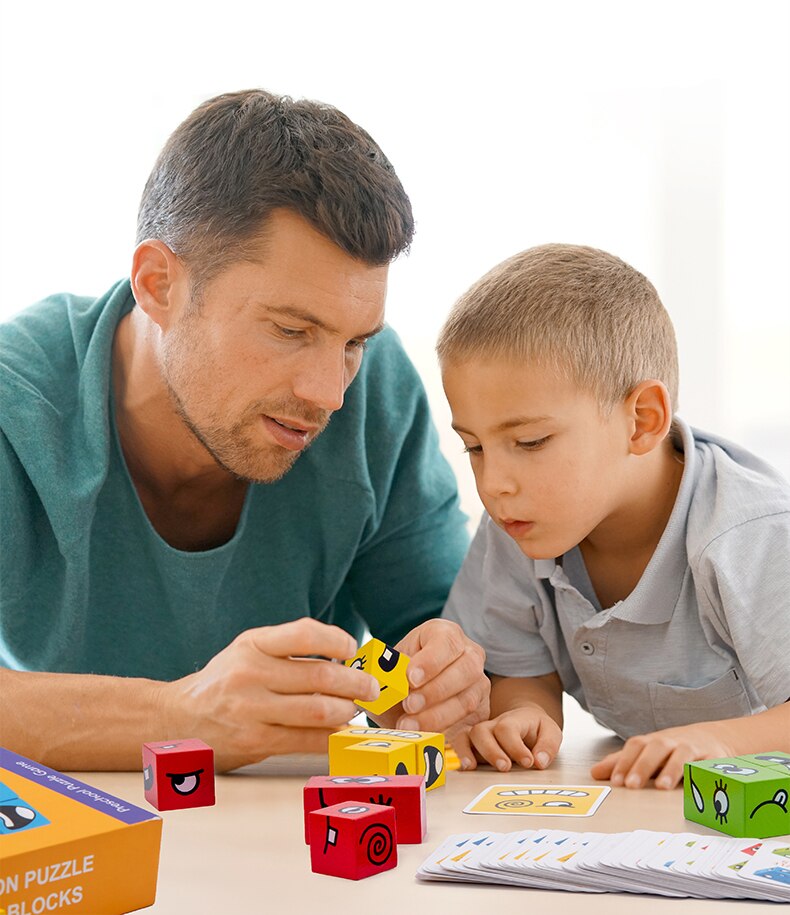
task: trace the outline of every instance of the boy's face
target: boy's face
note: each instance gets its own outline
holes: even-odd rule
[[[443,384],[453,415],[453,425],[468,451],[479,494],[490,517],[516,541],[523,553],[534,559],[558,557],[580,543],[600,525],[617,522],[619,496],[623,492],[629,448],[629,425],[625,408],[616,404],[609,417],[603,417],[596,398],[550,370],[531,363],[475,359],[443,366]]]

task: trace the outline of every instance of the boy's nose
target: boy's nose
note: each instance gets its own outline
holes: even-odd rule
[[[518,489],[518,484],[513,474],[509,472],[508,468],[497,462],[487,460],[478,476],[478,486],[481,496],[485,495],[490,498],[498,498],[505,495],[513,495]]]

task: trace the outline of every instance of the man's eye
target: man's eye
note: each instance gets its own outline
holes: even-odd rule
[[[365,349],[368,341],[365,339],[355,339],[347,342],[347,348],[353,350],[360,350],[360,351]]]
[[[303,336],[305,332],[303,329],[290,328],[274,324],[276,331],[281,337],[288,339],[297,339]]]
[[[549,440],[551,436],[546,436],[540,439],[531,441],[518,441],[516,444],[520,449],[530,451],[539,449]]]

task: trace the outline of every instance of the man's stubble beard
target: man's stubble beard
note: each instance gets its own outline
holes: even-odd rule
[[[331,416],[324,411],[315,411],[310,415],[298,401],[280,400],[274,403],[257,402],[249,412],[251,416],[234,424],[228,429],[212,419],[208,424],[197,425],[175,387],[185,381],[189,390],[194,372],[184,370],[184,362],[179,363],[178,353],[197,349],[191,345],[196,335],[181,325],[174,341],[163,347],[161,360],[162,376],[174,410],[184,425],[220,468],[238,480],[248,483],[272,483],[282,478],[293,466],[297,459],[324,430]],[[300,419],[319,428],[302,451],[291,451],[275,444],[267,448],[254,445],[246,430],[255,423],[262,423],[261,415],[285,415],[293,419]],[[190,316],[181,320],[190,322]]]

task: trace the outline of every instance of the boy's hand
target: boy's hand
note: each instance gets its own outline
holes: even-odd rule
[[[595,779],[610,780],[613,786],[624,786],[630,788],[642,788],[655,775],[655,788],[672,789],[683,779],[684,763],[704,759],[726,757],[738,755],[727,733],[729,721],[713,721],[671,728],[633,737],[627,740],[621,750],[608,755],[592,767],[591,774]]]
[[[511,760],[525,768],[533,767],[544,769],[549,766],[558,752],[562,739],[562,730],[555,720],[540,706],[534,704],[505,712],[495,718],[478,724],[471,729],[469,736],[476,753],[484,760],[503,772],[511,769]]]

